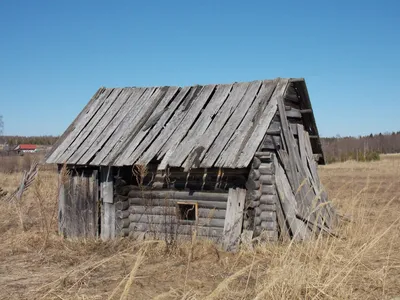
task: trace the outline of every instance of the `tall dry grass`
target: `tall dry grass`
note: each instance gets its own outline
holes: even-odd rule
[[[55,203],[57,196],[57,178],[53,172],[40,172],[37,186],[26,193],[23,200],[24,216],[29,225],[25,233],[19,229],[17,217],[13,207],[0,202],[0,271],[0,299],[391,299],[400,295],[400,156],[383,156],[381,161],[365,163],[349,162],[325,166],[320,169],[321,178],[331,198],[344,218],[337,229],[340,238],[323,237],[304,243],[265,244],[252,248],[244,248],[237,253],[225,253],[211,242],[194,240],[180,243],[171,252],[164,241],[137,242],[127,239],[104,242],[96,240],[65,240],[56,235]],[[6,189],[14,189],[21,174],[5,175],[0,175],[0,186]],[[43,223],[43,215],[47,216],[49,222]]]

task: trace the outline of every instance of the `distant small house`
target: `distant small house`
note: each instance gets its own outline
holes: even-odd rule
[[[19,153],[33,153],[37,151],[37,146],[32,144],[21,144],[17,146],[13,149]]]

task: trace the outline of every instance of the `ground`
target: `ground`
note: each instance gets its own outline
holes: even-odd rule
[[[381,161],[365,163],[349,162],[334,164],[320,167],[320,176],[330,198],[342,216],[340,224],[336,230],[338,237],[320,237],[308,243],[286,243],[261,245],[253,249],[245,248],[234,254],[224,252],[211,243],[196,241],[169,245],[162,241],[135,242],[127,239],[104,242],[92,240],[65,240],[56,235],[56,219],[57,179],[53,171],[41,171],[36,182],[25,195],[20,205],[0,201],[0,299],[7,299],[391,299],[400,295],[400,155],[386,155],[381,157]],[[6,174],[0,173],[0,187],[10,192],[17,187],[21,173]]]

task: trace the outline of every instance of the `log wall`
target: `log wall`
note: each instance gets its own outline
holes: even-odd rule
[[[140,187],[136,185],[120,185],[115,189],[116,225],[118,234],[124,236],[132,235],[136,236],[141,234],[163,239],[165,238],[190,237],[195,230],[196,236],[209,238],[213,240],[221,240],[223,236],[224,225],[226,213],[228,196],[228,192],[224,190],[216,190],[212,191],[200,190],[196,191],[188,189],[184,190],[149,187]],[[178,203],[193,204],[197,205],[198,216],[197,221],[182,220],[179,216]],[[231,186],[231,181],[226,185]]]

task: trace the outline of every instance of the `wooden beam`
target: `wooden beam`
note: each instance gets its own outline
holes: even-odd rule
[[[237,250],[239,242],[240,235],[242,230],[243,216],[244,203],[246,195],[246,190],[242,189],[229,189],[227,208],[223,234],[224,239],[223,244],[225,251],[233,251]]]
[[[115,237],[116,219],[116,213],[113,194],[113,180],[112,167],[101,167],[100,174],[101,181],[100,185],[101,189],[102,207],[101,230],[101,237],[104,241]]]

